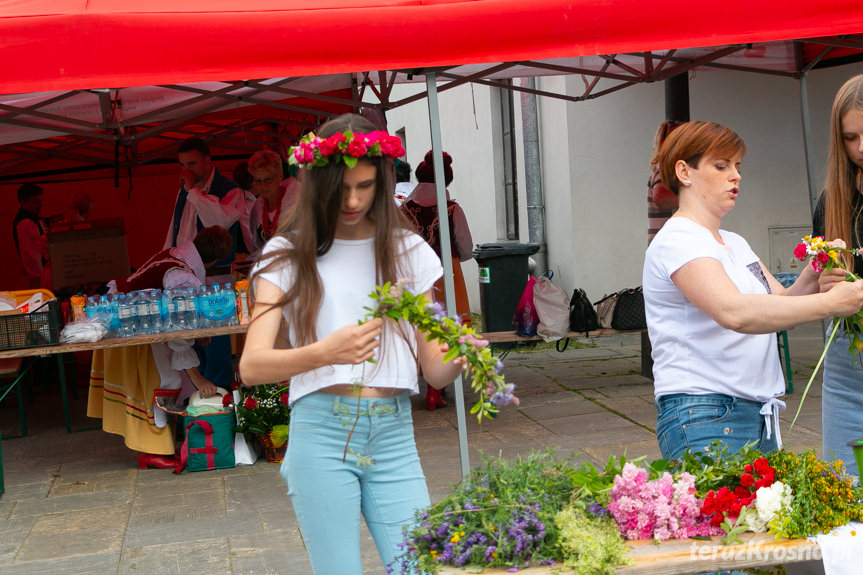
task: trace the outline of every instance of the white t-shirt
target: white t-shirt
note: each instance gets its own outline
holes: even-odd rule
[[[359,240],[345,240],[335,239],[329,252],[316,260],[323,287],[322,305],[315,325],[318,340],[347,325],[355,324],[366,316],[365,307],[374,307],[374,301],[369,296],[377,286],[374,247],[374,238]],[[365,386],[403,389],[418,393],[415,330],[406,323],[404,331],[408,336],[407,341],[391,322],[387,322],[382,343],[376,354],[378,364],[352,365],[331,365],[291,377],[290,398],[292,403],[305,395],[335,384],[349,384],[362,379]],[[425,241],[414,232],[398,232],[402,239],[399,257],[403,258],[399,280],[411,293],[423,293],[430,290],[436,280],[442,276],[441,262]],[[262,273],[259,277],[272,283],[286,293],[295,279],[288,263],[279,269]],[[262,254],[291,246],[287,239],[277,236],[268,241]],[[290,321],[290,309],[286,306],[284,313],[286,321]],[[290,338],[292,345],[296,345],[295,335],[292,331]]]
[[[742,294],[767,294],[770,290],[758,262],[759,258],[741,236],[720,229],[725,246],[716,241],[709,230],[686,218],[678,217],[669,220],[657,234],[647,250],[643,273],[643,287],[648,328],[652,349],[655,397],[677,393],[696,394],[718,393],[761,402],[782,395],[784,387],[775,334],[741,334],[722,327],[685,298],[671,279],[671,275],[690,261],[704,257],[717,259]]]

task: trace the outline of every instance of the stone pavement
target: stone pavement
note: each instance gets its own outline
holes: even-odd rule
[[[65,433],[57,390],[36,385],[35,404],[27,404],[29,437],[2,441],[6,491],[0,498],[0,574],[213,574],[307,574],[311,571],[277,465],[260,460],[256,464],[234,469],[173,475],[170,470],[137,470],[135,454],[125,447],[121,438],[94,429]],[[660,457],[654,436],[655,417],[651,382],[640,375],[640,343],[637,334],[585,340],[561,354],[549,346],[512,352],[505,361],[507,379],[516,384],[521,408],[505,408],[496,419],[479,424],[469,415],[467,428],[473,466],[480,462],[478,451],[513,456],[553,446],[560,455],[604,464],[610,455]],[[820,377],[813,385],[795,429],[788,430],[806,382],[823,347],[819,323],[789,331],[795,390],[781,419],[783,440],[790,449],[821,448]],[[454,407],[427,412],[416,397],[414,414],[417,442],[433,500],[441,498],[460,477]],[[18,421],[14,398],[8,397],[0,409],[0,428],[3,438],[17,433]],[[82,381],[77,400],[71,401],[74,429],[92,427],[95,421],[86,417],[86,389]],[[374,575],[385,573],[367,530],[362,533],[366,573]]]

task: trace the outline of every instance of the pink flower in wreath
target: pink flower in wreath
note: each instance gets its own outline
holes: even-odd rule
[[[312,148],[304,144],[303,145],[297,146],[294,150],[294,156],[298,163],[303,164],[310,163],[314,162],[314,153]]]
[[[250,410],[252,410],[256,408],[258,404],[257,400],[253,397],[249,397],[245,399],[244,405],[245,409]]]

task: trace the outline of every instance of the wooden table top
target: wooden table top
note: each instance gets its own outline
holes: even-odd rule
[[[245,333],[248,327],[248,323],[239,325],[172,332],[156,334],[135,336],[127,338],[116,338],[104,339],[97,342],[90,342],[69,344],[0,351],[0,359],[22,357],[57,354],[91,350],[139,345],[144,345],[175,340],[194,339],[241,333]]]

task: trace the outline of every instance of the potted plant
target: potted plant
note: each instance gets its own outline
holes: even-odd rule
[[[282,384],[269,384],[247,387],[235,384],[235,393],[236,409],[238,421],[237,430],[250,439],[254,437],[262,447],[267,460],[273,462],[281,462],[286,450],[289,430],[290,413],[288,387]]]

